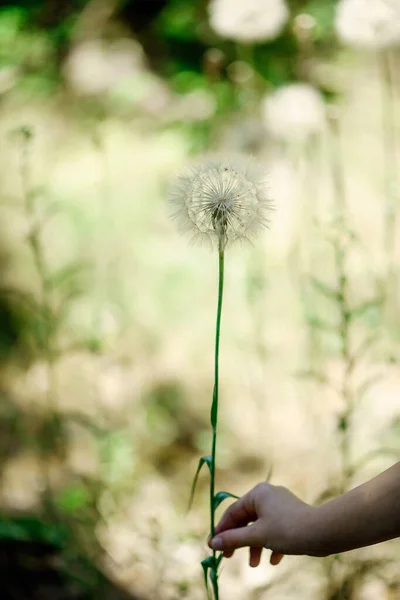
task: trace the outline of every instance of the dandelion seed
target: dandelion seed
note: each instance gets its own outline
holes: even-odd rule
[[[268,215],[271,209],[271,204],[267,195],[267,188],[264,174],[260,167],[249,160],[214,158],[192,167],[190,171],[179,176],[171,191],[169,200],[173,208],[173,217],[177,218],[183,229],[192,232],[195,239],[216,242],[220,251],[224,251],[227,245],[239,240],[250,239],[269,222]]]
[[[382,49],[400,44],[400,5],[399,0],[340,0],[337,9],[335,26],[337,33],[343,42],[356,47],[374,49]]]
[[[272,40],[278,36],[287,22],[289,17],[289,12],[286,3],[282,0],[212,0],[209,6],[210,24],[216,33],[222,37],[242,42],[252,42]]]

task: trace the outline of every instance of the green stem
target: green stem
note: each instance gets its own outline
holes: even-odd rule
[[[212,439],[211,465],[210,492],[210,505],[211,537],[215,536],[215,513],[214,508],[215,486],[216,454],[217,431],[218,415],[218,402],[219,380],[219,352],[220,332],[223,294],[224,276],[224,251],[220,247],[219,252],[219,269],[218,292],[215,347],[214,378],[214,384],[213,397],[211,411]],[[215,570],[215,584],[213,585],[215,597],[215,600],[218,600],[218,595],[217,574]],[[213,549],[213,554],[214,564],[216,564],[216,553]]]

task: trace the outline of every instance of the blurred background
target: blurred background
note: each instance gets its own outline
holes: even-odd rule
[[[239,495],[268,477],[273,484],[285,485],[307,502],[320,503],[365,480],[397,461],[400,455],[400,352],[398,210],[400,197],[397,144],[399,130],[400,0],[97,0],[0,2],[0,565],[4,599],[71,599],[194,600],[206,598],[200,562],[208,553],[208,479],[202,472],[193,509],[185,513],[191,484],[199,459],[210,450],[209,410],[213,383],[213,355],[218,256],[180,235],[168,212],[168,189],[175,175],[194,158],[209,153],[252,155],[264,166],[274,210],[270,228],[253,244],[232,247],[227,254],[221,349],[221,395],[217,487]],[[285,557],[279,568],[270,567],[267,554],[258,570],[249,569],[245,550],[224,562],[220,580],[221,596],[228,599],[386,600],[400,598],[399,545],[397,541],[331,558]]]

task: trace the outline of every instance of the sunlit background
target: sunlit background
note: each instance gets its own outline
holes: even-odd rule
[[[221,345],[221,395],[217,487],[240,495],[264,479],[289,488],[307,502],[320,503],[380,472],[400,458],[400,348],[398,219],[400,196],[397,147],[400,98],[400,0],[43,0],[0,3],[0,504],[0,549],[1,597],[8,599],[203,600],[206,596],[200,562],[208,553],[208,483],[206,471],[201,474],[193,509],[186,514],[190,486],[200,457],[210,452],[209,410],[213,383],[213,353],[218,264],[216,253],[192,243],[169,217],[168,188],[178,172],[197,156],[211,153],[252,155],[264,167],[274,208],[270,228],[253,242],[228,249]],[[400,598],[399,543],[395,541],[331,558],[285,557],[279,567],[270,567],[267,551],[259,568],[250,570],[244,549],[223,564],[219,585],[224,600],[386,600]]]

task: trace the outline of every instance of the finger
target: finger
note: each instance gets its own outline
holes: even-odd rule
[[[270,564],[275,566],[278,565],[281,561],[284,555],[280,553],[276,552],[272,552],[270,559]]]
[[[225,558],[230,558],[233,556],[234,552],[234,550],[227,550],[223,552],[224,559]],[[212,548],[211,541],[212,540],[211,536],[208,536],[207,543],[210,548]]]
[[[248,526],[222,532],[211,540],[211,547],[215,550],[221,550],[226,551],[248,546],[255,547],[261,547],[265,544],[263,544],[257,523],[254,523]]]
[[[250,557],[249,564],[251,567],[255,567],[259,566],[262,552],[262,547],[251,547],[250,550]]]
[[[228,529],[233,529],[239,526],[243,526],[250,522],[255,521],[257,517],[252,496],[252,492],[250,492],[238,500],[229,507],[222,516],[215,529],[215,533],[217,534]]]

